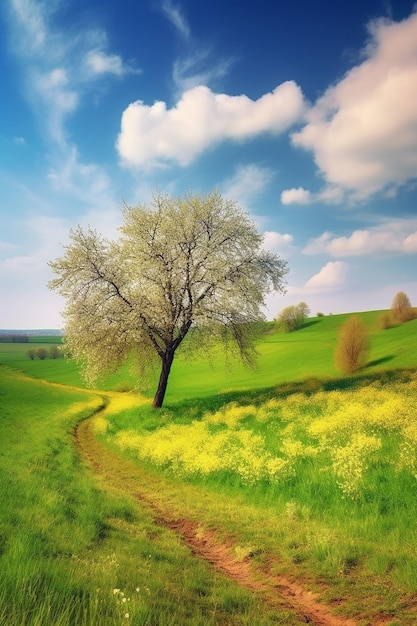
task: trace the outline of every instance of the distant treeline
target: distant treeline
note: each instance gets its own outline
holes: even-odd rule
[[[0,343],[28,343],[29,339],[28,335],[19,335],[9,334],[7,335],[0,335]]]

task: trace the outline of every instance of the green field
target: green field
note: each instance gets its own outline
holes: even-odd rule
[[[134,625],[277,624],[374,625],[405,626],[417,622],[417,523],[417,319],[382,331],[378,325],[379,311],[359,314],[370,330],[371,349],[367,366],[352,376],[342,376],[335,370],[333,357],[338,331],[348,315],[309,318],[302,329],[287,335],[268,323],[258,343],[258,368],[250,371],[235,363],[226,371],[221,351],[212,357],[212,363],[186,357],[175,361],[163,410],[150,409],[154,380],[138,395],[128,366],[100,383],[100,391],[85,389],[76,365],[63,359],[30,360],[26,355],[28,344],[0,344],[0,626],[81,626]],[[74,427],[81,423],[75,443]]]
[[[12,361],[30,360],[27,352],[32,349],[36,351],[40,348],[46,349],[48,354],[52,346],[61,346],[62,338],[57,336],[27,336],[27,342],[6,342],[7,337],[3,336],[0,342],[0,363],[9,363]]]

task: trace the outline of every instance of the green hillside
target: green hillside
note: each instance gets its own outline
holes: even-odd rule
[[[167,403],[177,402],[183,399],[255,388],[261,389],[292,382],[302,381],[314,378],[321,379],[339,378],[340,374],[334,364],[334,352],[340,328],[351,314],[345,314],[325,317],[309,318],[300,330],[288,333],[280,331],[274,323],[268,323],[258,345],[259,358],[256,370],[249,370],[235,361],[227,371],[222,354],[214,358],[212,364],[200,358],[196,360],[179,357],[173,368],[167,394]],[[357,313],[370,330],[370,352],[368,366],[356,375],[373,374],[384,370],[417,367],[417,319],[385,330],[379,327],[380,311]]]
[[[349,315],[309,318],[300,330],[285,334],[273,323],[264,324],[258,342],[258,368],[249,371],[236,361],[226,370],[221,348],[208,364],[203,349],[191,359],[185,350],[174,363],[164,409],[156,411],[150,407],[156,380],[150,381],[147,397],[133,392],[134,379],[126,366],[99,384],[99,391],[85,391],[76,363],[65,359],[28,359],[27,344],[0,344],[0,503],[0,626],[112,626],[119,623],[197,626],[257,626],[319,624],[330,626],[406,626],[416,622],[417,564],[415,541],[417,454],[417,319],[383,330],[379,326],[380,311],[357,314],[369,328],[371,348],[367,365],[353,376],[342,376],[334,367],[334,353],[339,331]]]
[[[204,357],[204,346],[197,357],[192,357],[188,351],[179,351],[173,366],[168,386],[166,405],[189,399],[246,390],[253,388],[261,389],[283,384],[317,378],[321,380],[341,377],[334,364],[334,353],[339,330],[351,313],[323,317],[308,318],[302,328],[290,333],[283,332],[272,322],[265,324],[257,346],[259,355],[256,369],[250,369],[233,359],[226,363],[222,349],[208,359]],[[370,352],[368,366],[356,376],[373,374],[385,370],[417,367],[417,319],[384,330],[379,327],[380,311],[356,313],[370,330]],[[0,344],[0,362],[9,363],[31,375],[55,382],[83,385],[76,363],[65,360],[30,360],[27,356],[28,344]],[[99,388],[133,388],[137,382],[127,366],[98,384]],[[156,383],[155,378],[145,391],[151,396]]]

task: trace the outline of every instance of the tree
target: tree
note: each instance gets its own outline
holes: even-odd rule
[[[28,356],[30,360],[34,360],[37,354],[36,350],[32,348],[27,351],[27,356]]]
[[[132,354],[136,354],[142,375],[148,365],[159,363],[160,369],[159,381],[153,402],[155,408],[162,407],[174,356],[187,335],[200,343],[204,351],[215,338],[221,337],[228,345],[236,346],[242,359],[250,363],[254,359],[253,323],[263,317],[260,311],[266,293],[272,290],[284,292],[283,277],[288,270],[286,262],[275,255],[262,249],[262,238],[249,218],[234,202],[223,198],[216,190],[206,195],[187,194],[177,198],[156,194],[151,206],[124,207],[120,239],[107,241],[90,228],[86,232],[80,227],[70,232],[71,241],[64,256],[49,264],[58,277],[50,282],[49,287],[56,290],[66,299],[65,318],[66,345],[72,355],[82,362],[85,376],[92,383],[102,374],[112,372]]]
[[[55,359],[59,358],[60,355],[60,351],[58,346],[54,344],[49,349],[49,355],[51,359]]]
[[[354,315],[348,318],[348,319],[341,328],[339,334],[335,352],[335,359],[336,365],[343,373],[352,373],[365,365],[367,360],[369,348],[369,332],[367,328],[363,323],[359,317]]]
[[[290,332],[301,328],[306,318],[310,314],[310,310],[308,306],[305,302],[300,302],[297,306],[291,305],[286,307],[280,312],[278,317],[278,321],[284,328],[286,332]]]
[[[408,321],[414,318],[415,316],[414,310],[407,295],[403,292],[398,292],[395,296],[392,303],[391,307],[391,311],[393,316],[395,320],[401,323]]]
[[[46,359],[48,355],[46,348],[40,347],[39,349],[38,347],[37,354],[38,358],[42,360]]]

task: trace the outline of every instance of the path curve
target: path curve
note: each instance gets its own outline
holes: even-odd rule
[[[96,438],[93,426],[93,417],[79,423],[76,427],[74,433],[75,444],[81,455],[103,485],[110,489],[121,491],[140,501],[152,514],[157,524],[171,529],[178,533],[193,553],[211,563],[216,569],[235,581],[240,585],[260,595],[269,605],[281,608],[285,604],[299,614],[301,622],[317,626],[357,626],[357,622],[333,614],[328,606],[320,602],[313,593],[283,575],[278,575],[268,570],[256,568],[250,558],[243,560],[237,560],[232,541],[220,540],[213,531],[201,531],[201,526],[193,520],[180,518],[167,508],[155,503],[146,491],[141,488],[141,470],[130,461],[114,454]],[[113,469],[117,457],[117,479]]]

